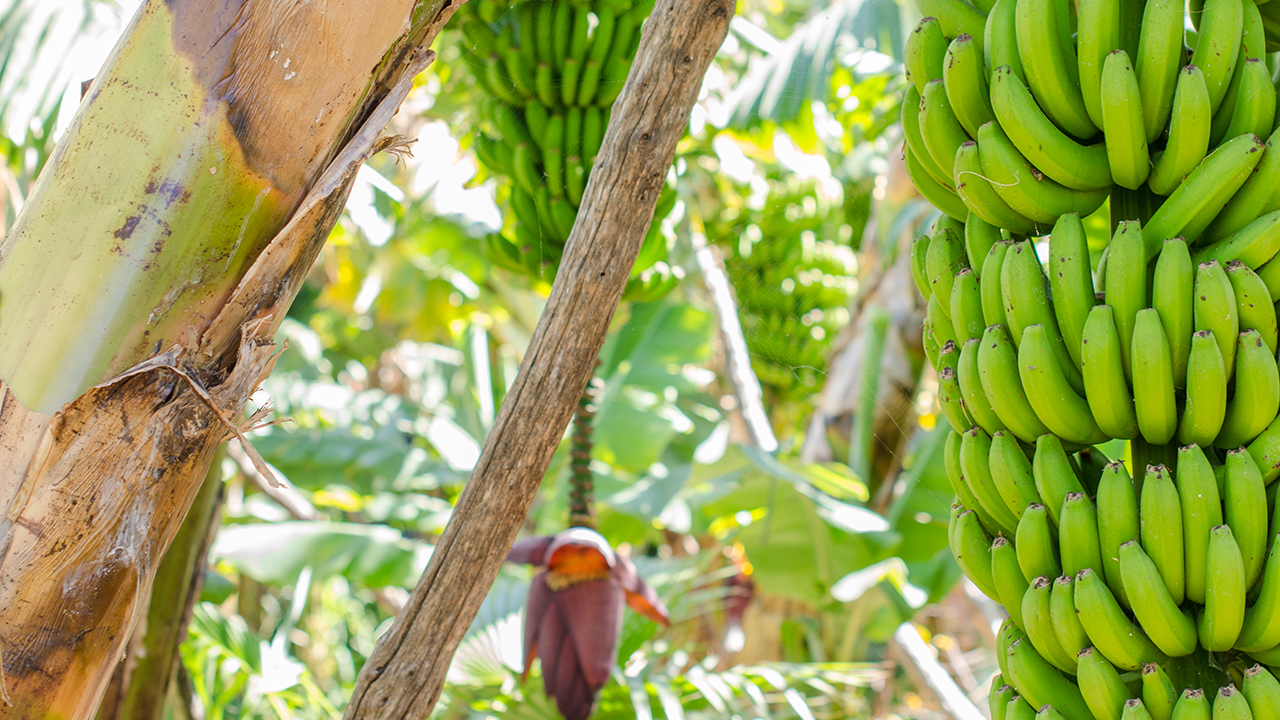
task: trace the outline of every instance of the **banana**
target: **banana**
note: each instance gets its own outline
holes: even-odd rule
[[[1020,695],[1015,695],[1011,699],[1006,708],[1005,716],[1007,720],[1034,720],[1036,715],[1035,709]]]
[[[1239,331],[1238,309],[1231,283],[1222,266],[1216,260],[1198,264],[1194,290],[1194,322],[1197,331],[1207,330],[1212,333],[1221,353],[1226,378],[1230,379],[1233,374]]]
[[[981,285],[984,321],[988,327],[994,325],[1006,325],[1007,321],[1004,309],[1001,282],[1001,271],[1005,255],[1013,243],[1003,240],[993,245],[983,259],[982,266]]]
[[[1036,228],[1035,223],[1018,213],[1003,200],[984,174],[977,142],[967,141],[957,150],[954,166],[954,183],[956,191],[972,215],[991,226],[1006,228],[1016,234],[1028,234]],[[971,256],[975,258],[984,258],[985,254]]]
[[[1148,178],[1148,187],[1158,195],[1168,195],[1173,192],[1186,176],[1194,170],[1208,152],[1210,139],[1211,105],[1203,74],[1197,66],[1187,65],[1178,72],[1167,141],[1164,150],[1153,154],[1153,166]],[[1181,45],[1181,30],[1179,30],[1179,45]]]
[[[1070,718],[1090,718],[1089,710],[1076,684],[1062,674],[1037,653],[1029,638],[1019,638],[1010,644],[1006,653],[1007,675],[1015,687],[1033,707],[1051,705]]]
[[[1015,515],[1020,520],[1027,507],[1032,504],[1041,503],[1041,499],[1036,489],[1031,464],[1024,453],[1018,440],[1012,433],[1001,430],[992,434],[989,461],[990,474],[1002,498]]]
[[[1235,296],[1239,326],[1242,331],[1248,329],[1257,330],[1271,355],[1275,355],[1280,334],[1274,302],[1264,282],[1251,268],[1237,259],[1226,263],[1226,272]]]
[[[1074,576],[1065,575],[1056,579],[1053,584],[1050,597],[1050,615],[1053,629],[1062,648],[1074,658],[1090,643],[1088,636],[1076,613],[1074,601]],[[1073,661],[1073,667],[1078,669],[1077,663]]]
[[[1050,524],[1050,517],[1046,507],[1040,504],[1033,504],[1028,507],[1018,525],[1014,546],[1024,578],[1029,583],[1041,575],[1055,577],[1061,575],[1061,566],[1058,559],[1058,548],[1055,535]]]
[[[1101,93],[1102,126],[1105,139],[1105,149],[1113,180],[1117,185],[1132,190],[1138,189],[1146,180],[1150,171],[1149,153],[1143,116],[1142,100],[1139,93],[1138,80],[1127,53],[1122,50],[1114,50],[1107,56],[1103,67]]]
[[[1253,606],[1246,610],[1240,634],[1234,645],[1238,649],[1249,653],[1264,651],[1280,646],[1280,543],[1272,542],[1262,579],[1262,583]]]
[[[573,9],[567,0],[560,0],[554,3],[552,43],[552,59],[556,67],[562,67],[568,55],[571,39],[572,25],[571,27]]]
[[[952,551],[957,563],[965,574],[984,594],[993,599],[998,599],[998,593],[994,583],[992,572],[991,550],[992,540],[983,529],[976,513],[971,510],[966,510],[958,516],[952,542]]]
[[[1215,441],[1215,445],[1221,448],[1234,448],[1246,444],[1262,433],[1275,418],[1280,407],[1280,375],[1275,358],[1257,332],[1251,329],[1240,333],[1237,348],[1234,397],[1227,403],[1224,421],[1220,432]]]
[[[1113,308],[1109,305],[1096,305],[1091,309],[1082,333],[1082,371],[1089,408],[1101,431],[1112,438],[1134,438],[1139,433],[1134,402],[1125,379],[1122,344],[1115,324]]]
[[[1060,438],[1054,434],[1046,433],[1036,438],[1036,449],[1032,460],[1033,474],[1037,489],[1050,513],[1050,517],[1055,526],[1061,526],[1061,520],[1065,499],[1068,494],[1085,492],[1064,449]]]
[[[1015,24],[1018,50],[1026,73],[1026,79],[1037,102],[1057,125],[1078,138],[1088,139],[1097,134],[1098,128],[1089,118],[1082,95],[1078,69],[1073,49],[1062,41],[1070,35],[1068,28],[1060,27],[1066,15],[1058,13],[1055,0],[1018,0],[1015,10]]]
[[[930,237],[926,234],[918,237],[913,241],[910,250],[910,260],[912,276],[917,289],[926,302],[932,294],[932,285],[929,281],[926,267],[928,247],[930,243]]]
[[[928,279],[933,289],[933,295],[938,297],[940,302],[945,302],[944,310],[949,318],[954,281],[960,270],[967,266],[963,243],[959,235],[946,225],[939,224],[934,228],[928,248],[925,265]]]
[[[996,634],[996,658],[1001,674],[1012,687],[1013,681],[1009,673],[1007,660],[1008,656],[1008,651],[1012,643],[1020,639],[1026,639],[1026,634],[1010,619],[1006,619],[1001,624]],[[1016,695],[1016,687],[1014,697],[1021,697]]]
[[[1120,31],[1120,12],[1121,0],[1080,0],[1078,4],[1078,73],[1083,100],[1087,114],[1095,126],[1102,127],[1101,94],[1103,65],[1108,52],[1121,46]]]
[[[1280,152],[1270,152],[1278,137],[1273,131],[1265,146],[1263,156],[1251,175],[1223,209],[1205,235],[1209,241],[1218,241],[1236,233],[1256,219],[1280,209]],[[1259,264],[1249,263],[1252,268],[1257,268]]]
[[[1075,657],[1064,650],[1053,627],[1050,607],[1052,583],[1047,576],[1035,577],[1023,598],[1021,612],[1025,624],[1025,631],[1039,655],[1061,671],[1075,675]]]
[[[1239,636],[1243,622],[1246,592],[1244,564],[1238,547],[1229,526],[1221,525],[1211,529],[1207,566],[1207,582],[1205,602],[1202,613],[1198,620],[1198,633],[1201,646],[1212,652],[1222,652],[1231,648]]]
[[[1244,448],[1228,451],[1225,464],[1226,468],[1223,495],[1226,523],[1231,529],[1240,552],[1244,567],[1245,587],[1251,589],[1262,572],[1269,539],[1266,492],[1262,476],[1255,462]]]
[[[1077,657],[1077,679],[1084,698],[1095,720],[1121,720],[1124,704],[1129,696],[1129,691],[1115,667],[1101,653],[1091,646],[1081,650]]]
[[[968,509],[977,513],[981,525],[988,534],[998,533],[998,525],[981,505],[965,480],[960,461],[960,454],[962,438],[959,431],[953,431],[948,433],[947,439],[944,447],[944,462],[949,482],[963,509]]]
[[[1198,262],[1216,260],[1224,265],[1230,261],[1237,260],[1249,267],[1259,270],[1273,258],[1280,249],[1280,211],[1272,211],[1249,221],[1246,225],[1223,239],[1202,248],[1194,256]],[[1280,183],[1280,174],[1276,179]]]
[[[943,78],[948,99],[961,125],[969,136],[976,137],[980,125],[995,119],[989,96],[987,75],[979,42],[965,33],[953,39],[948,48],[943,69]]]
[[[1140,94],[1147,142],[1153,142],[1161,135],[1170,118],[1180,69],[1183,64],[1184,3],[1177,0],[1154,0],[1145,6],[1135,68]]]
[[[971,7],[961,0],[917,0],[917,6],[923,15],[937,17],[944,33],[948,37],[955,37],[967,33],[976,38],[982,36],[985,20],[984,15]]]
[[[953,218],[962,221],[968,214],[969,208],[955,191],[931,177],[914,151],[907,145],[903,145],[903,158],[908,177],[919,193],[936,208]]]
[[[1146,636],[1143,630],[1129,619],[1101,579],[1091,569],[1085,569],[1077,576],[1075,586],[1075,602],[1080,619],[1093,642],[1093,647],[1115,666],[1125,670],[1138,670],[1145,662],[1163,662],[1166,658]]]
[[[548,118],[545,130],[546,134],[543,146],[543,162],[546,179],[546,187],[553,196],[564,198],[563,150],[564,138],[564,116],[560,114],[555,114]]]
[[[945,87],[941,79],[929,81],[921,92],[921,103],[918,118],[922,137],[929,154],[949,179],[955,177],[954,165],[956,154],[962,144],[970,139],[957,118],[947,97]]]
[[[1280,475],[1280,417],[1278,417],[1256,438],[1249,444],[1248,449],[1263,474],[1265,482],[1269,484],[1275,481]]]
[[[1168,592],[1175,604],[1181,604],[1185,596],[1184,542],[1181,505],[1179,495],[1170,478],[1170,473],[1164,465],[1148,466],[1140,492],[1140,538],[1142,547],[1157,569]],[[1129,592],[1129,600],[1137,601]]]
[[[1184,588],[1186,598],[1197,604],[1204,604],[1207,581],[1207,553],[1211,528],[1223,524],[1222,505],[1213,469],[1203,451],[1198,445],[1190,444],[1179,449],[1175,477],[1181,511],[1181,522],[1184,544]]]
[[[1066,717],[1059,711],[1051,705],[1045,705],[1038,710],[1036,714],[1036,720],[1066,720]]]
[[[1243,0],[1205,0],[1199,23],[1195,50],[1190,63],[1199,66],[1204,73],[1213,111],[1216,112],[1222,101],[1235,69],[1240,49],[1240,40],[1243,27]]]
[[[1060,130],[1046,115],[1021,80],[1007,67],[998,67],[993,71],[990,89],[991,106],[995,116],[1013,144],[1033,166],[1054,180],[1069,188],[1080,190],[1091,190],[1109,186],[1112,182],[1112,174],[1108,161],[1108,147],[1100,143],[1087,146],[1082,145]]]
[[[993,542],[991,550],[993,584],[998,594],[996,600],[1005,607],[1011,619],[1021,628],[1026,628],[1022,610],[1024,597],[1027,593],[1030,585],[1024,577],[1019,564],[1015,545],[1006,537],[997,537]]]
[[[1193,330],[1193,308],[1192,297],[1195,269],[1185,242],[1179,238],[1164,240],[1164,246],[1157,260],[1152,285],[1152,307],[1156,309],[1170,345],[1174,383],[1175,388],[1185,388],[1187,381],[1187,367]]]
[[[996,122],[982,125],[977,139],[984,173],[998,193],[1014,210],[1048,230],[1060,215],[1077,211],[1082,217],[1092,214],[1108,196],[1107,190],[1072,190],[1040,174],[1018,151]]]
[[[991,439],[980,427],[974,426],[965,431],[962,435],[960,460],[963,476],[979,502],[996,521],[1000,534],[1013,537],[1018,523],[1018,518],[1002,498],[991,476],[988,463],[991,450]]]
[[[1244,695],[1237,690],[1234,684],[1230,684],[1225,687],[1220,688],[1213,704],[1213,719],[1218,720],[1253,720],[1253,715]]]
[[[1276,91],[1264,61],[1258,58],[1248,58],[1243,62],[1239,87],[1234,106],[1230,115],[1225,118],[1227,124],[1221,136],[1231,138],[1249,134],[1266,137],[1272,132],[1276,111]],[[1218,122],[1218,116],[1213,119]],[[1224,103],[1223,110],[1227,109]]]
[[[1167,674],[1157,663],[1147,663],[1142,667],[1142,701],[1153,720],[1170,720],[1178,697],[1178,692]],[[1193,627],[1193,647],[1195,643]]]
[[[1122,716],[1123,720],[1153,720],[1142,699],[1138,698],[1131,698],[1126,700]]]
[[[1266,286],[1269,293],[1272,297],[1280,297],[1280,262],[1273,262],[1269,261],[1257,269],[1257,273]]]
[[[1171,441],[1176,432],[1178,420],[1172,353],[1158,311],[1153,308],[1146,308],[1138,311],[1133,333],[1131,362],[1134,400],[1138,425],[1143,438],[1152,445],[1164,445]]]
[[[1240,688],[1252,712],[1253,720],[1274,720],[1280,716],[1280,684],[1271,672],[1258,663],[1244,671],[1244,679]]]
[[[1028,400],[1020,380],[1016,351],[1003,325],[991,325],[985,330],[978,356],[978,362],[982,385],[987,397],[993,401],[993,408],[1003,424],[1021,440],[1030,443],[1049,431],[1036,415]]]
[[[1014,696],[1014,691],[1012,687],[1004,683],[1003,675],[996,675],[992,681],[992,689],[988,697],[988,707],[991,720],[1006,720],[1006,711],[1008,703]]]
[[[1001,273],[1001,286],[1006,319],[1014,345],[1021,348],[1025,329],[1032,325],[1041,325],[1053,356],[1057,358],[1059,368],[1075,393],[1085,392],[1082,377],[1067,349],[1057,323],[1053,306],[1049,296],[1049,286],[1039,262],[1034,246],[1029,240],[1014,244],[1005,255]]]
[[[1212,332],[1207,329],[1193,334],[1188,363],[1185,409],[1178,428],[1178,442],[1188,445],[1211,446],[1218,435],[1224,422],[1227,404],[1227,375],[1221,352]]]
[[[1129,609],[1131,605],[1120,571],[1120,547],[1125,543],[1140,538],[1140,524],[1137,497],[1133,482],[1123,463],[1118,461],[1106,466],[1100,479],[1097,495],[1098,532],[1103,561],[1104,579],[1120,604]]]
[[[1043,325],[1031,325],[1024,330],[1023,341],[1018,354],[1018,368],[1027,399],[1039,418],[1051,432],[1071,442],[1089,445],[1103,442],[1108,438],[1098,427],[1092,416],[1087,401],[1077,393],[1071,384],[1065,370],[1059,360],[1054,357],[1053,343]],[[1139,425],[1144,416],[1139,412]]]
[[[962,345],[972,339],[980,339],[985,328],[982,307],[981,291],[977,276],[971,268],[964,267],[954,277],[950,302],[950,315],[957,338],[957,342]]]
[[[984,30],[985,57],[988,76],[998,67],[1008,66],[1019,79],[1025,79],[1025,73],[1017,46],[1016,29],[1016,0],[998,0],[988,14]]]
[[[1261,159],[1263,144],[1255,135],[1244,135],[1225,142],[1202,160],[1185,178],[1152,216],[1143,230],[1147,241],[1147,260],[1153,259],[1160,250],[1163,239],[1182,236],[1191,244],[1199,239],[1200,235],[1226,203],[1245,182]]]
[[[1130,541],[1123,544],[1120,549],[1121,575],[1136,618],[1155,646],[1170,657],[1179,657],[1191,654],[1197,647],[1197,632],[1194,620],[1189,613],[1183,611],[1169,594],[1155,565],[1149,558],[1137,541]]]
[[[980,282],[981,273],[985,259],[992,247],[1003,239],[999,226],[987,222],[976,214],[971,212],[965,223],[964,238],[966,257],[970,259],[971,264]]]
[[[1121,359],[1127,379],[1132,380],[1132,350],[1134,330],[1138,312],[1147,306],[1148,290],[1146,234],[1136,221],[1121,221],[1117,227],[1110,245],[1106,268],[1105,282],[1107,303],[1112,307],[1115,325],[1120,339]]]
[[[582,156],[585,168],[589,170],[593,164],[596,156],[602,144],[604,133],[607,127],[607,121],[604,111],[596,107],[590,107],[583,110],[582,151]],[[920,152],[924,153],[923,141],[920,142]]]
[[[1083,370],[1082,342],[1084,337],[1084,329],[1096,300],[1092,279],[1089,248],[1085,231],[1078,215],[1072,213],[1061,216],[1055,224],[1049,240],[1049,279],[1055,315],[1068,353],[1076,369]]]
[[[1184,690],[1175,705],[1171,720],[1210,720],[1211,716],[1210,705],[1202,689],[1189,688]]]
[[[1091,569],[1101,577],[1103,565],[1096,512],[1093,504],[1085,493],[1071,493],[1065,496],[1059,527],[1059,547],[1064,574],[1074,576],[1086,568]]]
[[[1005,427],[992,407],[982,387],[978,359],[980,339],[971,339],[964,343],[956,368],[964,408],[969,418],[984,429],[993,434],[1001,434]],[[1020,510],[1011,503],[1010,507],[1020,516]],[[995,473],[994,461],[992,472]],[[1004,488],[1000,490],[1004,496]]]

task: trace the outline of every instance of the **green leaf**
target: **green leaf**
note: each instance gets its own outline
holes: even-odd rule
[[[320,522],[284,522],[269,524],[252,524],[228,526],[221,529],[211,551],[213,556],[262,583],[279,586],[292,585],[305,567],[312,567],[316,581],[334,575],[341,575],[349,581],[371,587],[394,585],[411,588],[425,568],[431,552],[430,545],[407,540],[396,530],[383,526]]]

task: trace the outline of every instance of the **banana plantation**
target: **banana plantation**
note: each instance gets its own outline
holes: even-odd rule
[[[0,0],[0,719],[163,720],[438,718],[442,720],[632,719],[1280,720],[1280,322],[1280,150],[1272,151],[1280,76],[1280,1],[1235,0]]]

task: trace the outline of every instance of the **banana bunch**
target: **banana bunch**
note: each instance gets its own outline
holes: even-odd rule
[[[481,103],[483,128],[474,136],[474,149],[484,167],[509,179],[498,194],[513,211],[505,233],[491,233],[485,240],[487,254],[494,263],[510,271],[549,281],[554,277],[608,123],[611,107],[623,87],[639,44],[642,25],[652,9],[653,0],[530,0],[509,6],[488,0],[460,18],[463,34],[479,61],[471,65],[477,85],[492,101]],[[627,298],[640,301],[661,298],[679,279],[666,264],[667,246],[658,222],[672,210],[677,197],[670,186],[662,193],[627,288]]]

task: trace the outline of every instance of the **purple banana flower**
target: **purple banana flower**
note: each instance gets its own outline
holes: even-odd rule
[[[514,543],[506,561],[547,567],[531,582],[525,612],[524,637],[524,676],[528,674],[535,657],[541,657],[545,693],[556,700],[557,707],[566,720],[586,720],[594,711],[600,688],[605,684],[614,665],[621,628],[623,604],[663,625],[668,625],[667,609],[653,590],[640,577],[629,559],[616,555],[609,543],[597,532],[580,526],[551,537],[528,538]]]

